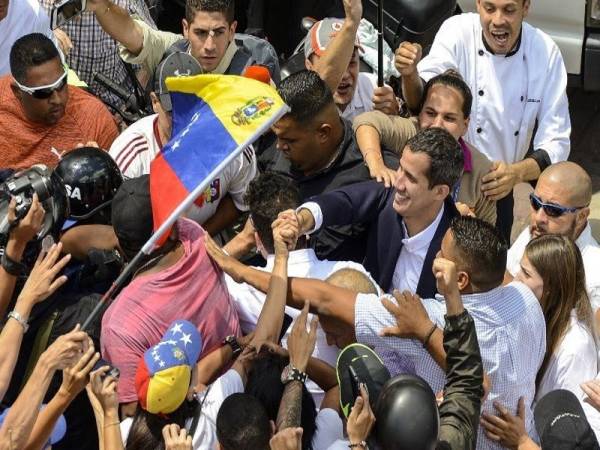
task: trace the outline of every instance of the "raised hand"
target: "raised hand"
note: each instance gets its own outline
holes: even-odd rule
[[[162,431],[163,437],[165,444],[165,450],[192,450],[192,436],[188,435],[185,428],[180,428],[179,425],[172,423],[164,427]]]
[[[92,340],[88,337],[88,348],[86,352],[82,354],[78,362],[73,366],[63,370],[63,380],[58,392],[65,397],[72,400],[84,389],[88,382],[89,375],[95,363],[99,360],[100,356],[98,352],[96,354]]]
[[[360,387],[360,396],[356,398],[355,403],[348,418],[347,427],[348,438],[351,444],[359,444],[367,439],[375,422],[375,416],[370,406],[368,393],[363,383]]]
[[[302,439],[303,429],[299,428],[289,427],[282,430],[278,432],[271,438],[270,443],[270,450],[301,450],[302,446]]]
[[[448,315],[456,315],[461,313],[464,309],[460,295],[460,291],[458,283],[458,278],[456,264],[452,261],[438,256],[433,263],[432,269],[436,279],[438,292],[444,296]]]
[[[226,254],[207,233],[204,238],[206,252],[217,265],[222,270],[233,278],[237,282],[239,283],[243,281],[241,276],[236,269],[238,269],[240,264],[236,259]]]
[[[422,48],[419,44],[407,42],[405,41],[400,44],[395,53],[395,67],[402,76],[409,76],[417,74],[417,65],[422,57]]]
[[[51,295],[61,286],[67,281],[67,276],[58,276],[61,270],[66,266],[70,259],[70,255],[65,256],[59,260],[63,244],[59,243],[52,246],[47,254],[40,252],[33,268],[19,296],[19,301],[25,301],[32,305],[41,302]]]
[[[70,332],[60,336],[50,345],[42,355],[40,359],[51,368],[55,370],[61,370],[74,365],[80,358],[88,339],[88,335],[84,332],[80,330],[80,326],[78,325]]]
[[[90,387],[93,394],[102,408],[104,412],[109,411],[117,411],[119,405],[117,391],[117,386],[118,380],[111,376],[105,375],[111,368],[108,366],[103,366],[90,374]]]
[[[375,88],[373,98],[372,100],[374,109],[382,112],[389,115],[397,115],[399,112],[399,104],[397,99],[393,90],[390,86],[383,86]]]
[[[354,22],[358,24],[362,17],[363,11],[362,0],[343,0],[343,5],[346,19],[349,19]]]
[[[296,319],[294,323],[287,343],[289,356],[291,365],[302,372],[306,372],[306,368],[310,357],[314,351],[316,340],[316,334],[318,322],[318,317],[314,315],[310,325],[310,331],[307,333],[307,319],[310,302],[306,301],[301,313]]]

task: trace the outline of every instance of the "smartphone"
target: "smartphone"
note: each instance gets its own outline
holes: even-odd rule
[[[99,359],[95,364],[92,370],[93,371],[95,371],[103,367],[108,366],[109,370],[103,374],[102,378],[105,378],[107,376],[111,376],[116,379],[118,379],[120,375],[120,373],[119,369],[111,365],[110,363],[103,359]]]
[[[86,7],[86,0],[58,0],[54,5],[51,12],[51,29],[55,29],[60,27],[84,11]]]

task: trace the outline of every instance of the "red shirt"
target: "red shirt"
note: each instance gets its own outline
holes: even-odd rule
[[[203,239],[205,232],[199,225],[187,219],[178,219],[177,224],[179,236],[184,248],[184,256],[174,265],[160,272],[136,277],[119,295],[108,308],[102,320],[101,347],[103,357],[120,370],[120,377],[118,385],[119,402],[137,401],[134,380],[138,364],[145,351],[157,343],[172,322],[179,319],[184,319],[196,324],[203,341],[202,356],[221,345],[222,340],[229,335],[239,335],[240,329],[237,313],[231,301],[221,273],[214,265],[206,252]]]
[[[92,95],[74,86],[68,86],[69,96],[64,115],[55,125],[46,125],[29,121],[25,116],[21,103],[15,96],[11,88],[12,76],[8,75],[0,78],[0,146],[0,167],[17,169],[26,168],[39,163],[52,167],[56,166],[62,153],[75,149],[78,143],[97,142],[102,149],[108,149],[119,133],[114,119],[102,102]]]

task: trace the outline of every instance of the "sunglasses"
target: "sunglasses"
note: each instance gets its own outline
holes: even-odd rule
[[[544,211],[549,217],[559,217],[565,214],[569,213],[573,213],[588,206],[574,207],[567,207],[555,204],[549,203],[545,203],[538,197],[535,194],[531,193],[529,197],[531,206],[537,212],[541,207]]]
[[[60,91],[66,86],[67,82],[67,72],[65,71],[61,77],[56,81],[50,85],[42,86],[37,87],[33,88],[22,85],[16,80],[15,81],[20,90],[28,94],[37,99],[46,99],[52,96],[55,91]]]

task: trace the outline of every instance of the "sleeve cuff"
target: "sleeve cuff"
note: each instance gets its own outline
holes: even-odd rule
[[[302,209],[307,209],[312,215],[314,219],[315,224],[314,228],[308,231],[307,234],[311,234],[320,229],[323,223],[323,216],[322,211],[319,205],[315,202],[306,202],[296,209],[296,212],[298,212]]]
[[[547,151],[542,149],[539,149],[532,152],[528,157],[532,159],[537,163],[539,167],[542,173],[547,167],[551,165],[551,160],[549,155]]]

